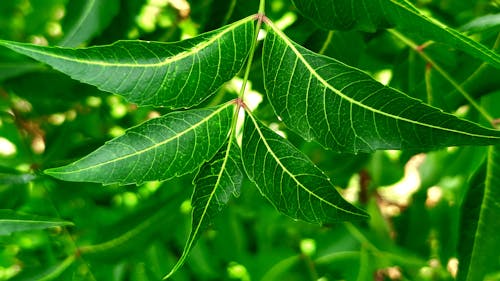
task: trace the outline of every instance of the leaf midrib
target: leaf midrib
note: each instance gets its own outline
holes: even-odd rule
[[[134,68],[157,67],[161,67],[183,59],[195,54],[212,45],[216,41],[226,34],[232,31],[238,27],[245,24],[250,21],[253,21],[255,17],[252,15],[230,25],[219,33],[216,33],[213,37],[208,40],[206,40],[199,44],[194,46],[186,51],[180,53],[171,57],[168,57],[162,61],[157,63],[144,63],[140,64],[136,63],[111,63],[104,61],[96,61],[84,60],[72,57],[58,55],[30,48],[24,47],[24,44],[13,44],[7,41],[0,41],[0,45],[5,45],[33,53],[66,61],[90,65],[96,65],[106,67],[121,67]]]
[[[267,142],[264,136],[260,130],[258,126],[257,122],[254,118],[251,113],[247,111],[247,112],[251,119],[259,135],[267,150],[275,160],[278,164],[297,184],[299,186],[304,190],[311,196],[316,198],[323,203],[330,206],[342,211],[348,213],[358,216],[362,216],[361,214],[346,210],[335,205],[324,199],[313,192],[305,186],[296,178],[294,174],[289,171],[281,162],[280,158],[276,156],[274,152]]]
[[[399,116],[387,113],[366,105],[347,96],[337,89],[330,84],[317,73],[293,44],[272,22],[268,21],[268,24],[272,29],[285,43],[295,54],[301,61],[316,79],[326,87],[332,91],[343,99],[348,101],[349,103],[354,104],[371,112],[391,118],[410,123],[421,126],[428,127],[430,128],[469,136],[474,137],[490,139],[500,139],[500,136],[495,136],[470,133],[466,132],[437,126],[425,123],[418,122],[414,120],[409,119]],[[397,91],[396,89],[391,88],[392,90]],[[319,56],[323,56],[318,54],[317,54]],[[332,59],[327,57],[325,58]]]
[[[200,126],[228,107],[235,104],[232,102],[228,102],[212,113],[198,122],[189,127],[185,130],[169,138],[144,149],[136,151],[133,153],[129,154],[103,162],[90,166],[82,168],[76,170],[66,171],[68,172],[63,171],[49,172],[52,174],[69,174],[80,173],[84,171],[92,169],[120,161],[138,155],[145,153],[160,146],[167,144],[173,140],[177,139]],[[75,165],[82,160],[86,159],[86,157],[79,161],[72,165]]]

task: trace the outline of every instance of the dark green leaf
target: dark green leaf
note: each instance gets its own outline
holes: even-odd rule
[[[460,262],[458,278],[459,281],[466,281],[483,280],[488,274],[496,272],[500,269],[500,263],[498,251],[498,234],[500,231],[500,205],[497,200],[500,196],[500,146],[493,146],[489,149],[486,172],[482,177],[480,173],[472,183],[464,205],[462,217],[462,234],[459,249]]]
[[[316,140],[324,146],[339,151],[349,152],[370,151],[380,149],[430,149],[458,145],[486,145],[500,142],[500,132],[484,128],[431,107],[396,90],[382,85],[365,73],[331,58],[316,54],[294,43],[272,25],[264,41],[263,62],[266,91],[277,115],[281,117],[282,121],[307,140]]]
[[[0,50],[0,81],[2,81],[25,73],[43,69],[46,67],[37,62],[6,49],[2,48]]]
[[[64,38],[57,44],[66,47],[75,47],[90,39],[99,33],[108,25],[119,10],[119,0],[73,0],[68,2],[67,9],[63,24]]]
[[[198,109],[172,113],[148,121],[127,131],[125,135],[115,138],[82,159],[67,166],[46,170],[47,174],[63,180],[96,182],[105,184],[118,183],[122,184],[141,183],[145,181],[164,180],[194,171],[205,161],[211,159],[227,139],[235,105],[231,102],[220,106],[203,109]]]
[[[383,0],[379,1],[365,0],[347,0],[333,1],[311,0],[293,0],[294,3],[301,12],[320,26],[327,29],[338,29],[342,30],[357,29],[373,32],[379,28],[395,27],[403,31],[417,34],[429,40],[445,43],[455,47],[496,67],[500,69],[500,56],[481,44],[473,40],[453,29],[448,27],[434,19],[426,16],[410,3],[406,0]]]
[[[142,105],[155,105],[176,108],[193,106],[204,100],[213,93],[225,82],[231,79],[241,68],[247,56],[252,41],[254,30],[253,17],[249,17],[217,30],[203,34],[194,38],[174,43],[168,43],[141,41],[119,41],[111,45],[76,49],[49,47],[5,41],[0,41],[0,45],[48,64],[73,78],[98,87],[102,90],[122,95],[130,101]]]
[[[341,197],[330,181],[304,154],[285,139],[270,130],[262,126],[250,115],[246,119],[243,137],[242,152],[243,163],[248,176],[257,186],[262,194],[280,211],[293,218],[315,223],[325,223],[366,218],[365,213],[350,204]]]
[[[10,210],[0,210],[0,235],[9,235],[15,232],[31,230],[39,229],[43,229],[60,226],[64,226],[73,225],[73,222],[64,221],[59,219],[42,217],[42,216],[27,214]]]
[[[240,152],[236,143],[229,141],[227,145],[222,148],[210,161],[202,166],[194,181],[195,189],[192,199],[192,216],[191,231],[183,251],[182,255],[177,263],[170,272],[164,279],[168,278],[178,270],[182,266],[195,243],[201,233],[211,222],[213,217],[217,215],[227,203],[232,194],[238,196],[243,178],[243,174],[240,168],[241,166]]]

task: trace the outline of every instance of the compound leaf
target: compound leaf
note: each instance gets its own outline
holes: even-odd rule
[[[253,17],[249,17],[212,32],[205,33],[191,39],[173,43],[168,43],[141,41],[119,41],[111,45],[76,49],[53,47],[47,47],[29,44],[6,41],[0,41],[1,45],[45,63],[77,80],[96,86],[102,90],[122,95],[129,101],[142,105],[153,105],[174,108],[189,107],[198,104],[216,91],[221,85],[235,76],[242,66],[248,54],[253,36],[254,30]]]
[[[243,177],[241,166],[240,152],[237,144],[230,140],[212,159],[201,167],[194,181],[195,186],[195,190],[192,197],[192,216],[191,231],[183,251],[182,255],[177,263],[170,272],[163,279],[167,279],[173,274],[182,266],[200,234],[211,222],[213,217],[217,215],[227,203],[232,194],[236,196],[239,194]]]
[[[338,29],[343,30],[356,29],[373,32],[379,28],[385,28],[394,27],[402,31],[417,34],[427,39],[448,44],[484,61],[489,63],[496,68],[500,68],[500,56],[488,48],[464,35],[452,28],[448,27],[432,18],[428,17],[422,13],[414,6],[406,0],[381,0],[377,1],[369,0],[344,0],[334,1],[312,0],[293,0],[294,4],[305,16],[313,21],[320,26],[327,29]]]
[[[484,128],[427,105],[396,90],[382,85],[365,73],[331,58],[314,53],[293,42],[270,23],[271,28],[265,39],[263,53],[264,80],[266,91],[275,111],[289,127],[307,140],[316,140],[325,147],[344,152],[367,152],[379,149],[434,149],[448,146],[469,145],[488,145],[500,142],[500,132]]]
[[[66,166],[46,170],[47,174],[63,180],[93,182],[108,184],[116,183],[123,184],[141,183],[145,181],[160,180],[165,180],[191,172],[213,157],[227,139],[234,109],[234,103],[230,102],[216,107],[175,112],[148,121],[127,131],[124,135],[111,140],[101,147],[80,160]]]
[[[286,140],[261,124],[251,115],[246,119],[243,137],[242,152],[243,164],[248,176],[257,186],[261,193],[265,197],[274,205],[276,209],[293,218],[315,223],[327,223],[366,218],[365,213],[350,204],[342,198],[328,178],[303,153]]]
[[[63,221],[59,219],[52,218],[48,218],[40,216],[17,212],[12,210],[0,210],[0,235],[9,235],[15,232],[31,230],[39,229],[43,229],[60,226],[66,226],[73,225],[73,222]]]

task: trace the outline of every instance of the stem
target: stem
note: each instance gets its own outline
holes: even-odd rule
[[[388,31],[403,42],[414,50],[426,61],[435,69],[461,94],[490,124],[494,124],[494,118],[489,115],[460,85],[449,76],[446,71],[445,71],[430,57],[424,52],[422,46],[417,45],[417,44],[397,31],[393,29],[388,29]]]
[[[258,43],[258,37],[264,16],[265,6],[265,0],[261,0],[258,13],[256,17],[258,21],[257,22],[254,38],[253,43],[250,50],[249,56],[247,62],[243,80],[240,92],[238,95],[241,100],[243,100],[248,79],[252,64],[256,46]]]
[[[324,54],[324,53],[330,44],[332,40],[334,33],[334,31],[332,30],[328,32],[327,37],[324,43],[318,53],[320,54]]]

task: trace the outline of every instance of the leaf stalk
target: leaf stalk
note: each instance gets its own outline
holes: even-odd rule
[[[388,29],[389,32],[418,53],[418,54],[446,79],[466,100],[491,124],[494,125],[494,118],[472,98],[470,94],[468,94],[462,86],[461,86],[444,70],[429,56],[424,52],[424,46],[420,46],[399,32],[393,29]]]

